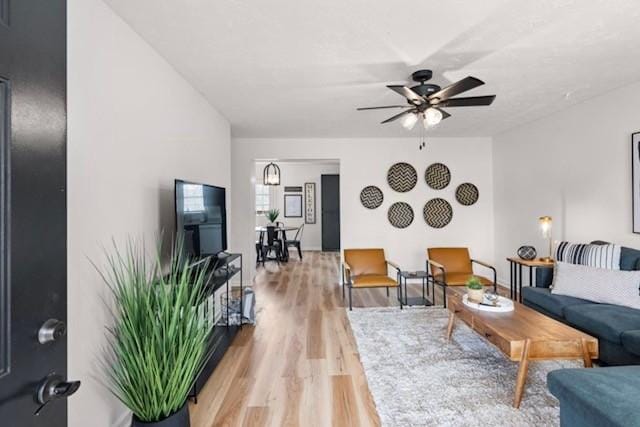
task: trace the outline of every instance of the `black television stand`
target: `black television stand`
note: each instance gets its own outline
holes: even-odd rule
[[[240,313],[243,313],[243,294],[244,290],[242,265],[242,254],[225,252],[223,256],[211,257],[211,273],[207,282],[205,302],[199,306],[207,326],[212,328],[205,355],[206,360],[201,370],[198,374],[190,396],[196,404],[198,392],[202,389],[231,344],[236,335],[242,327],[241,322],[237,325],[229,324],[230,317],[229,304],[227,303],[225,313],[216,314],[216,293],[223,295],[227,302],[231,299],[233,288],[229,282],[232,278],[239,274],[240,285],[234,289],[239,289],[240,307]],[[226,319],[226,324],[222,323],[222,319]],[[217,292],[222,288],[222,293]]]

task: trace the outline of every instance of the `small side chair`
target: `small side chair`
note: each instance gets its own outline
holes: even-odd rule
[[[397,281],[388,276],[388,266],[395,268],[399,275],[400,269],[398,265],[386,259],[384,249],[378,248],[370,249],[344,249],[343,277],[343,299],[345,296],[345,285],[348,289],[349,301],[349,310],[352,310],[352,289],[365,288],[385,288],[389,296],[389,288],[396,287],[401,309],[403,308],[402,301],[402,290]]]
[[[297,250],[299,257],[300,260],[302,260],[301,241],[304,228],[304,224],[301,224],[301,225],[296,232],[295,236],[293,239],[289,240],[285,240],[284,244],[287,249],[290,247],[295,247]]]
[[[441,286],[443,290],[444,304],[446,308],[446,295],[448,286],[465,286],[468,280],[473,276],[477,277],[483,285],[488,286],[493,285],[494,291],[497,291],[497,276],[496,269],[492,266],[486,263],[476,260],[470,258],[469,252],[468,248],[462,247],[457,248],[427,248],[427,269],[430,279],[433,283]],[[473,264],[477,264],[491,270],[493,274],[493,280],[474,274],[473,269]]]

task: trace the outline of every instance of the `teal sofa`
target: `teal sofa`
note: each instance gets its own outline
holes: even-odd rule
[[[552,269],[538,269],[541,273],[537,278],[536,287],[523,287],[522,294],[524,304],[548,316],[567,324],[599,339],[599,361],[601,365],[611,366],[632,365],[640,365],[640,310],[609,304],[601,304],[573,297],[552,294],[549,288],[552,280]],[[620,264],[621,270],[640,270],[640,251],[634,249],[622,247]]]
[[[640,366],[625,366],[623,367],[613,367],[586,369],[563,369],[550,372],[547,377],[548,388],[551,392],[560,402],[560,419],[562,427],[640,427]]]
[[[640,348],[640,310],[608,304],[601,304],[582,299],[552,294],[550,288],[553,269],[539,269],[535,287],[525,287],[522,291],[524,304],[546,315],[583,331],[599,339],[599,364],[606,367],[587,369],[562,369],[550,372],[547,377],[547,384],[550,391],[560,402],[560,419],[562,427],[640,427],[640,365]],[[640,270],[640,251],[630,248],[622,247],[620,266],[622,270]]]

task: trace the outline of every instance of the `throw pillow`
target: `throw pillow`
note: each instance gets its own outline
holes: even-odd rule
[[[570,296],[600,303],[612,304],[640,309],[640,271],[628,271],[604,269],[561,262],[556,262],[554,269],[553,287],[551,291],[552,294]]]
[[[555,257],[556,261],[567,262],[567,263],[585,265],[598,268],[616,270],[620,270],[620,262],[621,246],[614,244],[577,244],[564,241],[558,244],[555,253]]]

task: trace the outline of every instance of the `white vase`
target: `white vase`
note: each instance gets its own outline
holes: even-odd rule
[[[474,302],[479,303],[483,302],[484,298],[484,288],[480,289],[475,289],[467,288],[467,290],[468,300]]]

